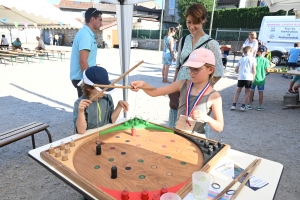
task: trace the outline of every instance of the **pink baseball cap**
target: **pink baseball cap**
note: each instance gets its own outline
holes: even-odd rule
[[[209,50],[205,48],[200,48],[195,50],[190,54],[190,55],[188,59],[183,65],[184,66],[192,67],[195,68],[199,68],[205,64],[207,63],[208,64],[215,65],[215,57],[212,51]]]

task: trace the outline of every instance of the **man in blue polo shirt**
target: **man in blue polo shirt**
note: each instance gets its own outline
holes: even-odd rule
[[[86,24],[83,28],[79,30],[74,39],[72,47],[70,67],[70,78],[75,88],[77,87],[78,97],[82,97],[82,92],[81,87],[77,85],[83,79],[83,71],[89,67],[96,66],[97,48],[97,43],[93,32],[99,29],[102,25],[102,12],[94,8],[89,8],[85,13],[85,18]]]
[[[15,38],[17,39],[12,43],[13,50],[14,50],[18,49],[23,50],[21,46],[22,44],[19,38]]]

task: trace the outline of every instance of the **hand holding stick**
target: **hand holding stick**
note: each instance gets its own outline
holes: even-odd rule
[[[143,60],[141,61],[134,66],[122,75],[117,79],[110,84],[111,85],[113,85],[123,78],[132,71],[144,62]],[[91,98],[90,99],[91,101],[95,100],[98,95],[96,95]],[[105,88],[101,91],[102,93],[108,89],[108,87]]]

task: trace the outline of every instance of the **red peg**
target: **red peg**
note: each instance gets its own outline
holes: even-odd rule
[[[147,189],[146,190],[145,187],[141,193],[141,200],[148,200],[149,198],[149,194],[147,190]]]
[[[131,135],[134,136],[135,136],[136,130],[136,129],[132,127],[131,130]]]
[[[152,200],[159,200],[160,198],[158,194],[156,193],[155,193],[152,198]]]
[[[121,199],[124,200],[129,200],[129,191],[128,193],[127,189],[124,189],[121,194]]]
[[[161,189],[160,194],[161,196],[169,191],[167,189],[165,186]]]

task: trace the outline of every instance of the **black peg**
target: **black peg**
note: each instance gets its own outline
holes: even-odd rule
[[[117,168],[114,164],[111,169],[111,179],[116,179],[117,177]]]
[[[216,144],[214,145],[213,146],[213,151],[219,150],[218,149],[218,145]]]
[[[209,143],[207,139],[204,143],[204,147],[207,148],[209,147]]]
[[[218,147],[221,148],[222,147],[222,143],[218,142]]]
[[[96,147],[96,155],[101,155],[101,145],[99,143]]]

